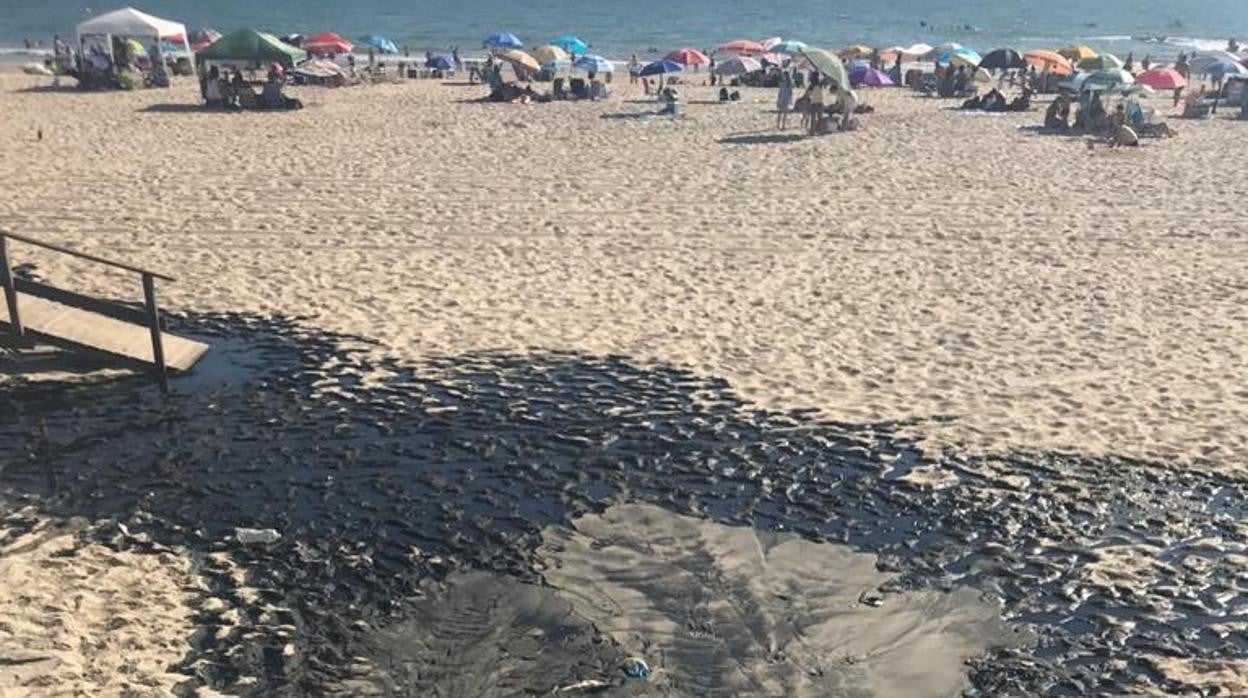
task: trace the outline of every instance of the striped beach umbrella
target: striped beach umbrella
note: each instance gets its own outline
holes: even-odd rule
[[[573,67],[581,71],[598,74],[610,73],[614,73],[614,64],[599,55],[587,54],[576,59],[573,64]]]

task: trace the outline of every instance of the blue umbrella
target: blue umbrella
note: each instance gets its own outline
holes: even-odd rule
[[[399,50],[395,43],[386,37],[374,34],[363,37],[359,39],[360,43],[370,46],[382,53],[398,54]]]
[[[683,65],[667,58],[646,65],[640,72],[640,76],[650,76],[683,71]]]
[[[614,65],[609,61],[597,55],[588,54],[580,57],[574,63],[574,67],[582,71],[589,73],[614,73]]]
[[[513,34],[500,32],[491,35],[485,38],[484,43],[485,46],[495,48],[509,48],[518,49],[523,47],[523,43]]]
[[[437,70],[453,70],[457,67],[452,56],[439,55],[426,60],[426,67]]]
[[[566,34],[553,39],[550,43],[563,49],[570,54],[577,55],[587,53],[589,47],[580,39],[574,35]]]

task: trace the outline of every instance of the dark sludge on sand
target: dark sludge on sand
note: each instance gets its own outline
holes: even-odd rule
[[[136,550],[184,549],[210,560],[227,550],[259,593],[234,633],[196,636],[181,667],[188,690],[204,685],[229,691],[245,675],[250,693],[315,693],[385,674],[392,690],[436,694],[437,674],[395,671],[382,660],[360,667],[381,638],[396,644],[450,573],[483,573],[540,586],[543,576],[533,561],[544,531],[625,503],[653,505],[676,514],[851,547],[878,556],[878,568],[892,575],[880,598],[913,590],[973,589],[999,605],[1003,620],[1030,641],[997,648],[970,662],[968,694],[1065,695],[1182,689],[1155,668],[1149,657],[1232,660],[1245,658],[1244,485],[1215,474],[1115,458],[1086,458],[1068,454],[930,455],[899,434],[910,424],[847,424],[753,407],[723,381],[671,366],[638,364],[625,357],[543,352],[442,356],[411,363],[375,359],[363,339],[319,332],[297,321],[237,315],[170,317],[171,330],[210,340],[215,349],[197,373],[175,381],[167,399],[146,378],[76,386],[9,380],[0,390],[0,477],[6,526],[20,529],[32,506],[45,515],[104,521],[88,534],[113,546]],[[523,689],[541,693],[620,657],[590,629],[568,627],[559,639],[571,653],[517,679]],[[236,603],[237,579],[203,566],[211,593]],[[237,529],[278,530],[281,538],[267,545],[238,545]],[[545,615],[557,602],[526,597],[515,601]],[[196,622],[213,624],[206,610]]]

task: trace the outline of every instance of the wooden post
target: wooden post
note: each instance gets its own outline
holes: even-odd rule
[[[19,314],[17,294],[8,256],[8,238],[0,233],[0,282],[4,289],[10,324],[15,335],[20,341],[23,337],[24,333]]]
[[[146,272],[142,273],[142,280],[153,348],[153,359],[162,391],[167,393],[169,388],[164,355],[159,313],[155,295],[154,278],[151,273]]]

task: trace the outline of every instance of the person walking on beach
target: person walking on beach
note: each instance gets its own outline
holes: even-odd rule
[[[781,77],[777,102],[777,130],[785,130],[787,127],[787,118],[792,106],[794,88],[792,74],[788,71],[783,71]]]
[[[638,73],[640,69],[640,66],[637,55],[633,53],[627,65],[630,80],[630,84],[636,84],[638,80]]]

